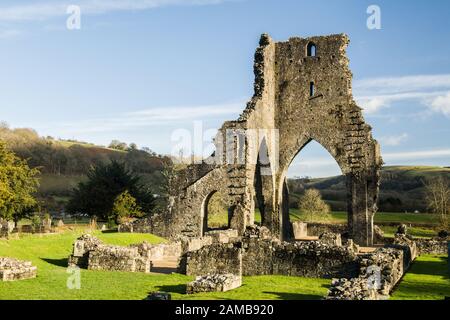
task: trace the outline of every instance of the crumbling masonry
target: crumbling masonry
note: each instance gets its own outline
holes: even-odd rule
[[[181,173],[174,186],[169,212],[154,217],[149,220],[148,231],[173,239],[182,236],[201,237],[207,230],[207,206],[210,198],[216,191],[226,196],[229,210],[229,227],[242,235],[247,227],[254,224],[254,204],[256,199],[262,215],[262,224],[281,240],[292,239],[292,226],[289,220],[286,176],[289,165],[297,154],[313,139],[320,144],[334,157],[347,181],[348,209],[348,227],[351,237],[357,244],[367,246],[373,244],[373,218],[375,213],[379,186],[379,171],[382,164],[378,142],[372,138],[370,126],[365,123],[360,107],[356,105],[352,95],[351,84],[352,76],[345,51],[350,39],[344,34],[306,38],[292,38],[285,42],[274,42],[268,35],[262,34],[255,56],[254,70],[255,76],[254,95],[237,121],[225,121],[215,140],[216,150],[211,157],[198,164],[193,164]]]

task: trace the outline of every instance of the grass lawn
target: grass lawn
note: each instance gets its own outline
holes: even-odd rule
[[[447,263],[448,257],[440,255],[424,255],[417,258],[413,263],[410,269],[403,278],[396,289],[392,294],[391,299],[396,300],[443,300],[445,296],[450,296],[450,284],[448,264]]]
[[[260,276],[244,277],[242,287],[225,293],[212,293],[189,295],[184,295],[185,285],[194,278],[179,274],[151,274],[81,270],[81,289],[68,289],[66,284],[70,274],[66,273],[67,258],[71,251],[73,242],[84,231],[80,229],[76,231],[69,231],[59,234],[37,235],[22,235],[16,239],[0,240],[0,256],[5,256],[32,261],[38,268],[38,278],[13,282],[0,282],[0,299],[144,299],[149,292],[159,290],[171,292],[173,299],[319,299],[325,295],[331,280],[283,276]],[[97,231],[92,233],[106,243],[124,245],[141,242],[145,240],[152,243],[159,243],[165,240],[150,234],[108,233],[102,233]]]

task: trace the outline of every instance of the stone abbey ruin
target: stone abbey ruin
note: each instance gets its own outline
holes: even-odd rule
[[[215,138],[216,152],[201,163],[190,165],[173,184],[171,204],[167,212],[147,221],[151,232],[170,238],[182,236],[202,237],[207,231],[207,203],[214,193],[219,192],[227,198],[229,228],[237,231],[238,235],[243,235],[247,227],[254,224],[254,204],[256,199],[261,212],[263,226],[267,227],[273,235],[281,240],[294,239],[288,211],[288,193],[286,179],[288,167],[298,153],[312,140],[317,141],[333,156],[347,180],[348,216],[348,232],[355,243],[365,246],[373,245],[373,219],[376,208],[382,159],[377,141],[372,138],[370,126],[365,123],[360,108],[353,99],[351,85],[352,76],[345,51],[350,39],[345,34],[304,38],[292,38],[286,42],[274,42],[268,35],[263,34],[255,55],[254,71],[255,75],[254,95],[237,121],[226,121]]]
[[[416,256],[424,253],[447,254],[447,238],[416,239],[407,235],[406,226],[401,226],[394,238],[384,237],[381,230],[373,224],[377,200],[382,161],[378,143],[372,138],[370,126],[365,123],[361,113],[353,98],[351,88],[351,76],[345,51],[349,41],[346,34],[305,38],[292,38],[286,42],[273,42],[269,36],[263,34],[255,55],[255,94],[238,120],[225,122],[215,138],[216,151],[210,157],[179,172],[170,182],[170,194],[167,209],[150,217],[119,225],[119,232],[152,233],[169,239],[167,243],[157,244],[144,243],[125,246],[108,245],[87,234],[77,238],[67,265],[96,270],[139,272],[176,272],[197,277],[186,285],[186,294],[201,292],[232,290],[242,285],[242,276],[259,275],[284,275],[333,279],[326,299],[386,299]],[[287,170],[294,157],[312,140],[317,141],[334,157],[346,178],[348,209],[348,221],[346,225],[294,222],[289,221]],[[208,230],[208,202],[217,191],[226,196],[228,211],[228,228]],[[5,281],[36,276],[36,268],[27,262],[0,259],[0,273]],[[257,225],[254,220],[255,201],[261,212],[261,224]],[[169,299],[170,295],[156,291],[148,299]]]
[[[169,244],[157,245],[147,251],[151,271],[155,264],[168,259],[175,262],[173,267],[177,272],[197,276],[197,280],[187,286],[189,292],[224,290],[228,283],[233,288],[239,285],[240,279],[232,276],[278,274],[295,276],[335,278],[326,299],[382,299],[386,297],[417,255],[424,252],[446,253],[445,240],[417,240],[400,233],[394,239],[384,238],[380,229],[372,224],[376,210],[382,160],[377,142],[372,138],[370,126],[365,123],[361,109],[354,101],[351,88],[351,75],[345,50],[350,40],[345,34],[304,38],[292,38],[286,42],[274,42],[268,35],[262,34],[255,56],[254,70],[255,76],[254,95],[238,120],[225,122],[215,137],[215,152],[200,163],[193,163],[175,176],[171,183],[168,208],[162,213],[121,225],[119,232],[147,232],[159,235],[171,240]],[[289,221],[287,170],[296,155],[312,140],[317,141],[334,157],[346,179],[348,210],[348,225],[324,225]],[[208,202],[217,191],[225,196],[228,209],[228,229],[208,230]],[[254,223],[255,201],[261,211],[261,226]],[[97,261],[93,258],[94,268],[98,268]],[[88,253],[88,268],[92,256]],[[141,256],[129,257],[140,260]]]

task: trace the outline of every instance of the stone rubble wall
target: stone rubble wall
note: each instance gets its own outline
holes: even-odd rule
[[[403,234],[397,234],[391,243],[370,253],[363,255],[358,258],[359,270],[359,275],[351,279],[345,278],[337,279],[333,279],[332,285],[326,298],[332,300],[381,300],[388,299],[390,294],[394,287],[407,270],[418,254],[418,249],[415,241]]]
[[[72,255],[69,256],[68,261],[68,266],[76,266],[93,270],[123,271],[136,272],[150,272],[151,266],[151,261],[149,252],[140,250],[139,246],[134,245],[126,247],[116,246],[103,244],[99,239],[89,235],[83,235],[75,241]],[[145,246],[146,244],[141,245]]]
[[[0,281],[11,281],[35,278],[37,274],[37,267],[32,265],[31,261],[23,261],[12,258],[4,257],[0,257]]]
[[[354,274],[356,257],[355,252],[350,248],[336,246],[316,241],[284,242],[251,240],[243,244],[244,252],[243,265],[244,275],[252,275],[273,274],[297,276],[316,278],[342,276],[349,276]],[[262,261],[255,267],[255,261]]]
[[[214,274],[212,275],[198,276],[195,281],[188,283],[186,287],[186,293],[190,294],[202,292],[223,292],[231,290],[240,287],[242,284],[242,276],[233,274]]]
[[[450,241],[450,238],[442,239],[444,238],[435,238],[431,239],[414,239],[415,242],[417,246],[418,253],[421,254],[448,254],[448,241]]]
[[[339,276],[348,277],[357,275],[357,256],[352,246],[346,247],[319,241],[282,242],[275,238],[268,237],[264,232],[265,226],[259,230],[249,228],[242,239],[228,244],[214,244],[205,246],[199,250],[188,252],[186,260],[186,275],[202,275],[208,273],[229,273],[247,275],[265,275],[274,274],[311,277],[335,277]],[[329,236],[336,241],[340,235]]]
[[[205,233],[205,236],[210,237],[212,238],[212,242],[215,243],[227,243],[232,242],[236,239],[238,238],[238,234],[237,230],[233,229],[229,229],[225,230],[217,230],[209,231]]]
[[[123,247],[106,245],[99,245],[95,250],[89,251],[88,264],[88,269],[93,270],[119,271],[138,272],[150,272],[150,259],[147,257],[143,257],[138,254],[138,249],[136,248]]]
[[[194,251],[186,253],[186,268],[185,266],[186,275],[194,275],[199,276],[207,274],[227,274],[229,273],[237,275],[242,275],[242,249],[234,246],[233,244],[213,244]]]

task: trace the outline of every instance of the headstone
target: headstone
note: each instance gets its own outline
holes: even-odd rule
[[[307,223],[298,221],[296,221],[292,223],[292,224],[294,236],[295,239],[299,239],[307,237]]]
[[[47,233],[51,231],[52,220],[51,218],[47,218],[42,220],[42,227],[44,232]]]
[[[101,231],[106,231],[107,229],[106,225],[104,224],[102,224],[101,229]]]
[[[84,241],[82,240],[78,240],[74,242],[73,256],[77,257],[81,257],[83,256],[85,252],[84,247]]]
[[[63,227],[64,225],[64,223],[62,219],[59,219],[56,224],[57,227]]]

